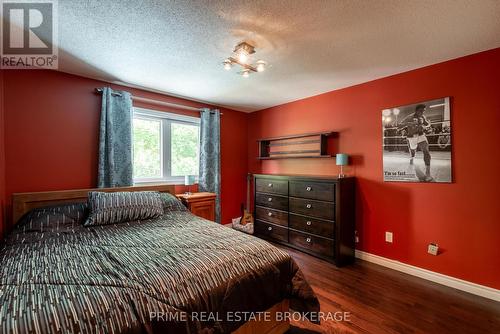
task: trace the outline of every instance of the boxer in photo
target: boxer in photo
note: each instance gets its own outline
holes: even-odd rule
[[[426,107],[423,103],[416,106],[414,114],[411,121],[403,123],[403,127],[398,128],[398,132],[405,130],[406,138],[407,139],[410,151],[410,164],[413,164],[417,149],[420,149],[423,153],[424,161],[426,168],[424,181],[429,182],[433,180],[430,174],[430,169],[431,157],[429,149],[429,144],[425,134],[431,127],[429,122],[424,114]]]

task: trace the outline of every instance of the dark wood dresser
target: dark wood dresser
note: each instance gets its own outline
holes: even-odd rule
[[[342,178],[256,174],[254,178],[255,232],[256,236],[289,246],[330,261],[340,266],[353,262],[354,258],[355,218],[354,205],[354,178],[350,177]]]

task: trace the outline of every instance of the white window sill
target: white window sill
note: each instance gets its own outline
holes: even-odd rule
[[[150,181],[134,181],[133,185],[184,185],[183,181],[173,180],[154,180]]]

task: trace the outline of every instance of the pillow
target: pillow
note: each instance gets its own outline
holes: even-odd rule
[[[81,226],[87,217],[88,213],[87,203],[76,203],[72,203],[52,206],[37,208],[30,211],[22,217],[16,227],[26,232],[30,231],[59,232],[73,228],[73,226]]]
[[[175,196],[169,193],[161,193],[160,195],[162,200],[163,212],[166,213],[177,211],[187,211],[187,209],[183,203]]]
[[[90,226],[112,224],[116,223],[155,218],[163,215],[163,208],[160,193],[149,191],[143,192],[114,192],[110,193],[102,192],[89,192],[88,199],[88,204],[90,212],[89,217],[83,226]]]

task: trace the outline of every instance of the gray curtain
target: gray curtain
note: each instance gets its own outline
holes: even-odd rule
[[[219,110],[202,109],[201,113],[200,136],[200,154],[199,177],[199,191],[212,192],[217,194],[216,203],[216,222],[220,224],[220,138],[220,114]]]
[[[100,125],[99,148],[98,177],[98,187],[112,187],[129,186],[133,185],[132,162],[132,101],[130,93],[122,91],[114,91],[110,88],[102,88],[102,103]]]

